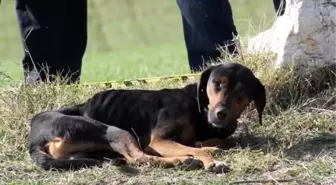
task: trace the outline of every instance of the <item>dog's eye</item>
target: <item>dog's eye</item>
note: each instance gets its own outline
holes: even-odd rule
[[[223,83],[218,82],[214,82],[214,87],[215,85],[216,90],[220,90],[224,88],[225,87]]]

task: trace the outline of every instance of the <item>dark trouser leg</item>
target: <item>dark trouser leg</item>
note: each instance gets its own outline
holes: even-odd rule
[[[177,3],[181,11],[184,35],[188,56],[189,63],[191,71],[196,71],[200,69],[206,60],[218,58],[222,54],[217,49],[218,46],[228,45],[228,51],[232,54],[237,54],[235,45],[232,39],[238,34],[235,26],[233,20],[231,7],[228,0],[197,0],[199,1],[191,0],[177,0]]]
[[[273,4],[276,12],[280,11],[279,12],[279,16],[283,15],[285,11],[286,1],[287,0],[273,0]]]
[[[68,67],[70,72],[69,73],[73,74],[71,77],[71,81],[79,80],[80,78],[82,63],[82,59],[84,55],[87,43],[87,0],[67,0],[67,7],[66,12],[68,16],[66,22],[65,43],[62,49],[62,57],[63,65],[58,68],[64,68]],[[62,74],[66,75],[67,71]]]
[[[86,0],[74,0],[70,1],[64,0],[53,1],[35,0],[17,0],[16,9],[22,41],[25,50],[22,63],[23,65],[25,80],[31,79],[33,82],[42,81],[55,80],[52,76],[59,75],[63,78],[70,77],[68,83],[76,82],[80,78],[82,58],[85,51],[87,39],[87,4]],[[34,77],[34,71],[36,71],[40,78]]]

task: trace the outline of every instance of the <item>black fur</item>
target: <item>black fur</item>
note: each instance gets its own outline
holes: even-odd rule
[[[32,118],[29,139],[29,152],[34,162],[43,169],[75,169],[87,166],[99,165],[105,160],[95,157],[103,151],[87,152],[92,155],[86,158],[66,159],[56,159],[49,156],[46,150],[45,145],[56,137],[64,137],[73,143],[90,142],[97,144],[110,144],[112,149],[117,153],[119,145],[129,141],[124,140],[120,136],[126,133],[130,133],[139,144],[142,149],[146,147],[150,141],[150,137],[153,132],[158,133],[161,138],[173,140],[192,147],[198,141],[214,138],[225,138],[233,134],[237,126],[235,122],[227,127],[220,129],[212,127],[208,122],[204,111],[207,103],[207,99],[204,90],[208,78],[213,71],[231,74],[235,73],[236,75],[229,78],[239,78],[252,86],[245,90],[251,93],[251,98],[255,100],[260,105],[258,111],[261,115],[264,104],[264,89],[249,70],[243,66],[235,63],[229,63],[211,67],[204,71],[198,84],[189,84],[180,89],[144,90],[108,90],[97,93],[87,101],[81,104],[55,110],[43,112],[36,115]],[[181,120],[187,120],[194,127],[197,140],[187,143],[183,143],[181,132],[187,127],[178,121]],[[113,156],[110,151],[104,152]]]

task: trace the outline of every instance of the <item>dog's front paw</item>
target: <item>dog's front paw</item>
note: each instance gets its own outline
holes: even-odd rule
[[[216,174],[222,174],[227,173],[231,170],[230,169],[225,163],[217,161],[210,163],[206,168],[206,170],[213,172]]]
[[[189,170],[193,170],[200,169],[204,166],[203,165],[202,161],[194,158],[189,157],[187,158],[183,160],[182,159],[182,163],[181,167],[184,169]]]

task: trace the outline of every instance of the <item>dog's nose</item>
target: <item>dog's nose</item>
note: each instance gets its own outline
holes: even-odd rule
[[[227,115],[227,111],[228,112],[226,108],[224,107],[219,107],[215,110],[217,111],[215,112],[218,119],[221,120],[225,119]]]

